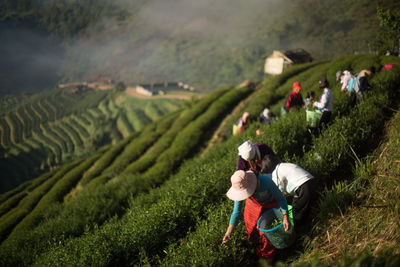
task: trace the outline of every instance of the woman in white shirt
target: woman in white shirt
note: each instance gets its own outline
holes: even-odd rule
[[[323,112],[320,121],[320,125],[323,124],[328,124],[331,119],[332,110],[333,102],[333,98],[331,90],[328,88],[329,84],[328,80],[324,77],[319,80],[319,88],[323,89],[323,93],[321,97],[319,102],[315,102],[313,103],[313,107],[317,107],[319,109]]]
[[[315,199],[317,194],[315,180],[313,176],[307,171],[295,164],[281,162],[279,156],[270,154],[264,157],[262,163],[262,173],[272,173],[272,179],[273,181],[283,193],[293,196],[293,201],[292,201],[294,225],[295,227],[304,224],[309,214],[311,204],[312,204]]]

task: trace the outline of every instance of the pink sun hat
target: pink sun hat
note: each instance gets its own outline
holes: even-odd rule
[[[231,181],[232,185],[230,189],[228,190],[227,195],[229,199],[236,201],[240,201],[245,199],[253,195],[257,187],[257,178],[255,174],[251,171],[249,171],[237,170],[231,177]]]

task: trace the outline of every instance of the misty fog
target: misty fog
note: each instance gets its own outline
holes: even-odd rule
[[[1,60],[0,69],[0,95],[20,93],[24,92],[29,93],[49,89],[56,85],[59,78],[57,73],[64,54],[64,50],[61,43],[50,37],[48,33],[37,29],[17,21],[9,20],[0,22],[0,56]]]
[[[263,56],[277,49],[305,48],[317,59],[342,54],[366,50],[366,43],[351,36],[353,28],[359,33],[362,29],[363,21],[350,16],[345,23],[337,23],[334,15],[347,9],[348,1],[338,1],[336,6],[325,9],[324,3],[320,3],[317,10],[326,9],[327,14],[321,14],[312,9],[314,2],[296,0],[253,0],[245,1],[235,0],[203,1],[189,0],[117,0],[112,3],[128,14],[124,19],[120,20],[108,16],[98,17],[71,39],[59,41],[49,38],[49,34],[21,23],[10,21],[0,22],[0,54],[2,59],[0,79],[0,94],[7,92],[44,90],[54,86],[60,77],[65,81],[90,80],[99,75],[107,76],[130,84],[169,81],[183,81],[207,90],[212,90],[222,86],[233,85],[245,79],[260,79],[263,74]],[[364,19],[373,20],[375,10],[371,10],[371,15]],[[365,40],[374,34],[369,32],[361,37]],[[308,23],[307,26],[300,25],[299,21]]]

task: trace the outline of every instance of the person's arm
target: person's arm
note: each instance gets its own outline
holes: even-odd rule
[[[291,93],[287,99],[286,103],[285,104],[286,109],[289,110],[291,107],[292,109],[293,104],[292,106],[293,96]]]
[[[233,232],[236,226],[235,226],[231,224],[229,224],[228,228],[223,238],[222,243],[224,245],[228,245],[230,243],[231,235]]]
[[[223,238],[222,243],[224,245],[228,245],[231,238],[231,234],[232,234],[239,221],[240,215],[241,217],[241,212],[243,203],[242,202],[244,201],[234,201],[234,206],[233,211],[231,215],[228,228]]]
[[[320,102],[315,102],[314,105],[315,106],[320,109],[322,109],[326,107],[328,101],[327,96],[328,95],[324,92],[322,96],[321,95],[321,99]]]
[[[242,156],[238,156],[238,158],[236,166],[236,170],[242,170],[246,171],[247,170],[246,161],[242,158],[240,157]]]
[[[283,214],[283,224],[285,231],[287,231],[291,228],[291,224],[289,220],[288,210],[287,203],[286,199],[283,194],[271,179],[265,179],[266,182],[267,180],[267,188],[278,202],[280,206],[280,208]]]

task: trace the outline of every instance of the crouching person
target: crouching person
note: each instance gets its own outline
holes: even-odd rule
[[[292,207],[294,224],[295,228],[300,227],[305,223],[310,211],[310,207],[312,203],[316,198],[316,185],[314,177],[307,171],[295,164],[281,162],[279,156],[271,154],[266,156],[263,160],[262,165],[262,173],[272,173],[272,179],[273,181],[283,193],[293,196]]]
[[[284,215],[283,224],[285,231],[289,230],[291,226],[288,215],[286,199],[282,193],[269,177],[266,175],[260,175],[256,176],[252,171],[237,170],[231,177],[232,186],[227,193],[228,198],[234,201],[234,208],[230,220],[228,228],[223,238],[222,243],[226,245],[230,242],[231,235],[238,223],[241,213],[243,202],[245,202],[244,215],[244,219],[246,227],[248,239],[256,245],[256,251],[257,255],[269,261],[272,261],[274,257],[274,247],[268,240],[261,231],[257,229],[257,221],[262,214],[270,209],[280,207]]]

